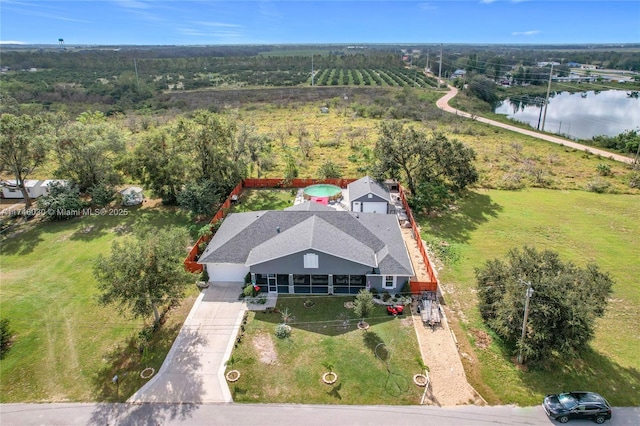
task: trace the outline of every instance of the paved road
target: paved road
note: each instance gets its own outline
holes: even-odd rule
[[[505,406],[482,407],[476,406],[451,407],[443,408],[431,406],[372,406],[249,404],[207,404],[203,405],[183,404],[0,404],[0,425],[5,426],[26,426],[47,425],[54,426],[99,425],[146,425],[261,425],[305,425],[335,425],[342,426],[355,425],[400,426],[437,425],[441,426],[532,425],[552,425],[557,423],[547,418],[541,406],[520,408]],[[605,423],[612,426],[638,426],[640,422],[640,407],[630,408],[615,408],[612,420]],[[586,426],[594,424],[590,421],[572,421],[572,426]]]
[[[589,146],[584,145],[562,138],[526,129],[521,128],[482,117],[474,116],[451,107],[448,103],[458,92],[457,88],[449,86],[450,91],[437,101],[436,105],[444,111],[485,123],[530,136],[583,151],[587,151],[600,156],[629,164],[633,164],[633,159],[628,157],[608,152]]]

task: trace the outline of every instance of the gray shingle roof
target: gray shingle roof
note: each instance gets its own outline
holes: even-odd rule
[[[335,211],[335,209],[326,205],[320,203],[308,201],[303,202],[295,205],[284,209],[284,210],[289,211]]]
[[[389,202],[390,202],[390,196],[388,192],[384,187],[369,176],[366,176],[351,183],[347,186],[350,201],[356,200],[367,195],[367,194],[371,193]]]
[[[330,209],[325,211],[292,210],[276,211],[262,211],[232,214],[227,217],[202,255],[198,263],[238,263],[252,265],[305,250],[313,249],[351,261],[379,268],[381,274],[400,275],[414,275],[397,219],[394,215],[355,213]]]

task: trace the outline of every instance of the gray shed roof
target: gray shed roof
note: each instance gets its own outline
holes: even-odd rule
[[[390,196],[387,190],[379,183],[369,176],[366,176],[351,183],[347,186],[350,201],[356,200],[367,195],[367,194],[371,193],[389,202],[390,202]]]
[[[412,265],[406,249],[398,221],[394,215],[386,215],[329,210],[315,211],[290,209],[282,211],[262,211],[230,214],[223,222],[197,263],[231,263],[253,265],[306,250],[312,249],[358,263],[378,268],[381,274],[398,275],[414,275]]]

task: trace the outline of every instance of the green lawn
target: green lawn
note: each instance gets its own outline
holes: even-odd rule
[[[367,320],[371,326],[367,332],[357,329],[353,310],[345,307],[344,302],[355,300],[353,296],[311,297],[315,305],[309,309],[303,305],[309,297],[301,295],[279,296],[277,310],[288,309],[293,314],[291,338],[279,340],[274,333],[275,327],[281,320],[281,315],[273,312],[251,312],[248,316],[244,334],[233,355],[236,360],[232,368],[241,371],[239,382],[229,385],[235,402],[338,404],[419,404],[424,389],[413,384],[413,375],[421,372],[415,359],[420,356],[415,330],[411,318],[387,316],[383,307],[377,306],[375,311]],[[332,362],[339,380],[333,385],[322,383],[322,374],[328,371],[322,364],[326,362]]]
[[[28,225],[23,233],[3,240],[0,259],[2,271],[2,286],[0,290],[0,311],[3,318],[8,318],[15,335],[15,343],[0,365],[0,402],[72,401],[121,400],[138,388],[143,382],[139,377],[139,369],[149,366],[159,368],[176,335],[182,320],[171,317],[155,338],[153,348],[141,357],[133,340],[145,325],[143,321],[135,321],[117,313],[113,307],[101,307],[96,302],[97,288],[92,273],[93,262],[97,255],[109,253],[112,241],[130,232],[137,218],[145,217],[155,226],[175,225],[187,226],[186,215],[162,208],[130,208],[128,216],[89,216],[62,222],[47,222]],[[114,374],[119,374],[121,381],[119,395],[115,395],[111,380]],[[183,307],[175,310],[183,319],[188,311]],[[193,301],[194,286],[185,304]]]
[[[529,189],[520,191],[478,190],[460,204],[459,210],[441,218],[420,218],[423,236],[442,245],[446,256],[457,261],[446,263],[440,277],[447,301],[459,314],[459,331],[467,337],[458,340],[481,362],[465,366],[474,385],[491,403],[537,404],[545,393],[579,388],[600,391],[615,405],[640,406],[640,343],[638,329],[640,314],[640,288],[637,281],[640,276],[640,199],[633,195],[601,195],[587,192]],[[509,249],[526,245],[557,251],[563,259],[583,266],[588,262],[595,262],[616,281],[606,315],[598,321],[595,340],[580,359],[558,364],[548,371],[524,371],[514,368],[509,356],[494,338],[488,349],[481,349],[474,344],[487,333],[476,308],[474,269],[483,265],[487,259],[503,258]]]

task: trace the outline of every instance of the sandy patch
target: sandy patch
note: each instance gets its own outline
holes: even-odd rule
[[[276,364],[278,360],[277,353],[272,339],[270,335],[266,334],[259,334],[253,338],[252,342],[254,347],[259,355],[259,361],[264,364]]]

